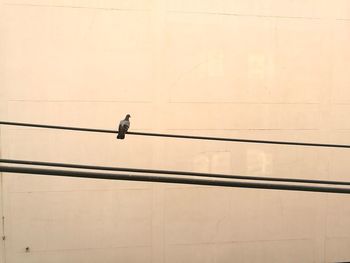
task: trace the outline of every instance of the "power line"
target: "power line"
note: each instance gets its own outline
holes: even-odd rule
[[[246,188],[261,189],[276,190],[299,191],[313,192],[330,193],[350,194],[350,188],[343,188],[323,187],[311,186],[293,185],[275,184],[255,183],[239,182],[216,180],[195,179],[187,178],[177,178],[161,176],[138,175],[130,174],[114,174],[108,173],[86,172],[71,170],[42,169],[34,168],[0,166],[0,172],[46,175],[72,177],[87,178],[98,179],[121,180],[132,181],[165,183],[184,184],[194,185],[227,187]]]
[[[114,130],[97,129],[87,128],[74,127],[64,126],[50,125],[36,124],[28,123],[10,122],[0,121],[0,125],[22,126],[29,127],[41,128],[54,129],[66,130],[79,131],[89,132],[108,133],[118,133],[118,131]]]
[[[320,180],[302,179],[286,178],[264,177],[253,176],[231,175],[226,174],[204,173],[182,171],[162,170],[148,169],[115,167],[103,166],[84,165],[78,164],[74,164],[60,163],[48,162],[34,161],[22,160],[4,159],[0,159],[0,163],[21,164],[25,165],[46,166],[68,168],[84,169],[95,170],[114,171],[125,172],[148,173],[159,174],[188,176],[201,177],[228,179],[248,180],[259,181],[268,181],[287,182],[300,183],[319,184],[342,185],[350,185],[350,182],[338,181]]]
[[[338,144],[311,143],[303,142],[280,141],[264,140],[243,139],[235,138],[210,137],[206,136],[181,135],[177,134],[148,133],[144,132],[127,132],[128,135],[150,136],[157,137],[179,138],[184,139],[206,140],[217,141],[237,142],[250,143],[265,144],[286,145],[303,146],[320,147],[343,148],[350,148],[350,145]],[[99,129],[90,128],[74,127],[65,126],[49,125],[38,124],[24,123],[14,122],[0,121],[0,125],[5,125],[20,126],[41,128],[56,129],[76,131],[90,132],[105,133],[119,133],[115,130]]]

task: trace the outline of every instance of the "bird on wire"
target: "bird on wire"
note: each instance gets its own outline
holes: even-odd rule
[[[123,139],[125,138],[125,134],[126,134],[130,126],[130,123],[129,118],[131,117],[130,114],[127,114],[125,118],[126,119],[121,120],[119,124],[117,139]]]

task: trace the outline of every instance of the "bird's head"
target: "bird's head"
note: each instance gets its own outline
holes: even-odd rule
[[[129,120],[130,116],[131,118],[130,114],[127,114],[125,118],[127,120]]]

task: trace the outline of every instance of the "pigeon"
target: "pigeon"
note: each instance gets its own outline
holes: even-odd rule
[[[126,119],[121,120],[119,125],[117,139],[123,139],[125,138],[125,134],[126,134],[130,126],[130,123],[129,118],[131,117],[128,113],[125,118]]]

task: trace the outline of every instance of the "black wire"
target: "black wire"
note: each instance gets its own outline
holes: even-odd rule
[[[12,122],[0,121],[0,125],[22,126],[29,127],[43,128],[54,129],[68,130],[77,131],[93,132],[104,133],[118,133],[118,132],[114,130],[96,129],[88,128],[72,127],[66,126],[48,125],[38,124],[26,123]]]
[[[338,144],[311,143],[301,142],[280,141],[262,140],[243,139],[233,138],[212,137],[202,136],[182,135],[154,133],[138,132],[127,132],[128,135],[150,136],[157,137],[163,137],[176,138],[189,139],[206,140],[219,141],[236,142],[253,143],[264,144],[287,145],[302,146],[321,147],[344,148],[350,148],[350,145]],[[12,122],[0,121],[0,125],[6,125],[21,126],[41,128],[58,129],[64,130],[81,131],[89,132],[108,133],[119,133],[115,130],[97,129],[89,128],[73,127],[65,126],[49,125],[37,124],[26,123]]]
[[[278,184],[249,183],[245,182],[238,182],[218,180],[191,179],[187,178],[178,178],[159,176],[124,174],[99,173],[93,172],[86,172],[71,170],[40,169],[35,168],[0,166],[0,172],[47,175],[72,177],[89,178],[98,179],[121,180],[133,181],[152,182],[164,183],[187,184],[193,185],[214,186],[227,187],[248,188],[261,189],[278,190],[299,191],[316,192],[350,194],[350,188],[345,188],[319,187],[315,186],[290,185]]]
[[[237,175],[217,174],[207,173],[189,172],[183,171],[161,170],[147,169],[114,167],[102,166],[83,165],[77,164],[58,163],[48,162],[32,161],[24,160],[0,159],[0,163],[22,164],[26,165],[45,166],[60,167],[67,168],[88,169],[93,170],[116,171],[128,172],[145,173],[176,175],[186,176],[205,177],[215,178],[247,180],[268,181],[286,182],[303,183],[319,184],[342,185],[350,185],[350,182],[339,181],[317,180],[305,179],[283,178],[268,177],[248,176]]]

